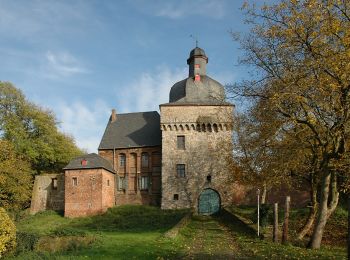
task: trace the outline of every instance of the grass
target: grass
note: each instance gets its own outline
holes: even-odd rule
[[[185,210],[162,210],[158,208],[146,206],[123,206],[110,209],[103,215],[91,217],[71,219],[65,218],[53,211],[48,211],[24,218],[17,223],[18,232],[25,234],[24,239],[32,235],[35,242],[34,250],[21,251],[17,256],[13,256],[12,259],[184,259],[247,259],[346,259],[346,247],[336,247],[332,244],[327,244],[320,250],[315,251],[292,245],[284,246],[270,242],[270,239],[260,240],[256,235],[256,231],[240,219],[225,211],[214,217],[196,216],[192,217],[188,224],[181,228],[178,235],[173,239],[164,237],[164,233],[178,223],[180,219],[189,212]],[[339,229],[343,228],[343,221],[347,219],[347,211],[339,209],[330,221],[331,226],[335,226]],[[246,219],[251,218],[255,208],[247,207],[238,207],[231,209]],[[297,220],[308,212],[293,210],[291,216],[291,233],[298,225]]]
[[[155,259],[160,256],[165,257],[175,257],[182,252],[178,250],[179,246],[170,239],[163,238],[162,234],[176,224],[187,212],[186,210],[161,210],[158,208],[146,206],[122,206],[109,209],[105,214],[92,217],[68,219],[53,211],[46,211],[23,219],[17,225],[18,231],[33,234],[39,237],[39,242],[37,243],[33,252],[24,252],[15,257],[17,259],[81,259],[79,258],[90,259],[100,258],[107,259]],[[67,247],[67,239],[69,243]]]

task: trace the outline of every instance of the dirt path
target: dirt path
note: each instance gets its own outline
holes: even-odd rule
[[[191,221],[184,229],[181,234],[185,237],[185,242],[184,246],[187,252],[185,259],[236,259],[240,258],[239,249],[231,232],[226,226],[221,223],[215,218],[208,216],[195,216]]]

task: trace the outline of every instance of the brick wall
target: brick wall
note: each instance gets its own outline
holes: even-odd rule
[[[114,168],[117,173],[115,177],[115,201],[116,205],[134,204],[153,205],[160,205],[161,189],[161,146],[154,147],[145,147],[121,149],[109,150],[99,150],[99,155],[110,161],[114,167]],[[148,189],[142,189],[141,184],[141,177],[148,177]],[[142,163],[142,155],[148,155],[148,164],[146,165]],[[125,156],[125,164],[121,165],[121,156]],[[124,185],[119,185],[122,180],[124,177]]]
[[[114,206],[114,174],[102,169],[82,169],[78,170],[65,170],[65,217],[75,217],[88,216],[105,212],[108,207]],[[110,186],[107,186],[107,180],[110,180]]]

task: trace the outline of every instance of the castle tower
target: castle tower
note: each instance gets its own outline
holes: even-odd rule
[[[230,184],[232,180],[227,158],[232,155],[232,125],[233,105],[225,101],[224,87],[218,82],[206,75],[206,67],[208,59],[203,49],[196,47],[190,53],[190,57],[186,60],[189,67],[189,76],[185,79],[174,84],[170,91],[169,103],[160,105],[162,138],[162,201],[161,205],[163,209],[176,208],[191,208],[196,212],[202,214],[212,214],[231,202],[232,189]]]

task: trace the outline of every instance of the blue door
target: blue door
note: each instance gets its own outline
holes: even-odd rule
[[[198,206],[198,210],[199,214],[208,215],[214,214],[220,210],[220,197],[218,193],[215,190],[211,189],[206,189],[200,194]]]

